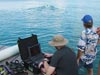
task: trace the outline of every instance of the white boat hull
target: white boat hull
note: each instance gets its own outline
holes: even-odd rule
[[[1,61],[10,57],[18,53],[19,53],[18,46],[19,45],[15,45],[11,47],[9,47],[0,51],[0,61]]]

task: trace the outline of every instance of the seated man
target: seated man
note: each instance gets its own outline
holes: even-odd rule
[[[57,51],[55,52],[51,59],[50,64],[48,64],[48,60],[46,59],[44,59],[43,64],[44,64],[44,68],[46,73],[46,75],[52,75],[56,70],[56,75],[78,75],[78,67],[75,53],[68,47],[64,45],[66,45],[67,42],[68,44],[68,40],[66,39],[61,35],[55,35],[53,38],[53,40],[49,42],[50,45],[55,47]]]

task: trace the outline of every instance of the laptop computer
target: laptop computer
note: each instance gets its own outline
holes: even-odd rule
[[[43,60],[44,58],[43,52],[42,54],[40,47],[40,44],[36,44],[36,45],[29,47],[28,46],[29,58],[30,58],[32,62],[37,62],[35,61],[39,62]]]

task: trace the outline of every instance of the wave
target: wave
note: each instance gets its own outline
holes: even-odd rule
[[[56,10],[60,9],[52,5],[46,5],[42,6],[33,8],[28,8],[28,10],[34,10],[35,9],[39,11],[46,10],[51,10],[53,11]]]

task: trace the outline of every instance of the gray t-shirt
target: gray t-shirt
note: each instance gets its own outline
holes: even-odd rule
[[[59,75],[78,75],[78,67],[76,59],[76,55],[75,54],[71,49],[67,47],[63,47],[61,50],[57,50],[54,54],[51,60],[50,65],[51,66],[56,68],[56,74]]]

